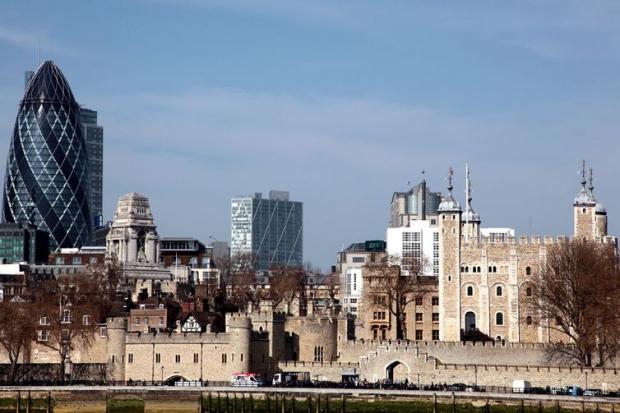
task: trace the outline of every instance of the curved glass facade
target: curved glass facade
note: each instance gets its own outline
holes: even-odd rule
[[[20,104],[8,155],[4,189],[3,214],[5,222],[26,222],[50,233],[50,251],[59,248],[78,247],[90,244],[92,233],[91,207],[89,167],[86,146],[81,125],[79,108],[67,81],[58,67],[52,61],[46,61],[37,71],[31,81]]]

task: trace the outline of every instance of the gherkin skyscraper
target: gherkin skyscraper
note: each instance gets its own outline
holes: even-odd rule
[[[26,222],[50,233],[50,250],[88,245],[92,237],[92,228],[89,165],[85,142],[81,125],[79,107],[66,79],[54,62],[48,61],[41,65],[30,82],[20,105],[8,154],[4,187],[3,214],[4,222]]]

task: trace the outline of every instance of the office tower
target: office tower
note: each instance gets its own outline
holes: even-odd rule
[[[97,124],[97,112],[81,106],[80,111],[84,137],[88,156],[89,168],[91,183],[91,195],[92,199],[91,204],[92,208],[93,226],[96,228],[103,226],[102,202],[103,178],[103,127]]]
[[[3,199],[3,220],[12,223],[26,222],[50,234],[50,247],[52,251],[62,247],[78,247],[91,243],[92,225],[89,165],[78,105],[66,79],[54,62],[48,61],[41,65],[31,80],[21,101],[8,154]]]
[[[435,214],[442,198],[440,192],[431,192],[427,186],[425,179],[422,182],[406,192],[395,192],[392,197],[391,206],[390,227],[397,227],[408,226],[412,220],[426,220],[428,215]]]
[[[275,265],[283,265],[293,267],[303,267],[303,206],[301,202],[290,201],[288,191],[270,191],[268,200],[263,198],[261,193],[255,193],[253,197],[247,197],[233,198],[231,204],[231,257],[241,254],[253,254],[256,270],[266,270]]]
[[[79,107],[83,131],[83,135],[86,142],[86,149],[88,154],[91,185],[91,213],[93,220],[93,228],[99,228],[104,225],[103,218],[102,203],[103,191],[103,126],[98,125],[98,112],[84,107]],[[34,75],[35,71],[26,71],[24,76],[25,82],[25,89],[27,89]],[[103,239],[103,245],[105,245],[105,233]]]
[[[32,264],[46,263],[49,255],[49,233],[38,230],[34,226],[27,223],[0,223],[0,260],[4,263],[26,262]]]

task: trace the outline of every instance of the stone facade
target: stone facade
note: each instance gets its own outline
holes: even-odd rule
[[[438,277],[421,277],[435,283],[435,288],[428,291],[423,299],[416,303],[411,303],[405,308],[408,340],[422,340],[461,341],[466,337],[501,341],[533,343],[568,340],[557,331],[535,325],[534,316],[524,303],[531,292],[531,278],[544,260],[551,245],[568,240],[565,236],[556,237],[522,236],[517,239],[510,231],[496,232],[482,231],[480,217],[471,206],[471,196],[467,200],[464,211],[459,202],[453,198],[450,174],[449,192],[434,213],[429,215],[429,224],[437,225],[439,242],[437,259],[439,267]],[[374,340],[395,339],[394,317],[372,290],[373,269],[367,266],[362,268],[363,288],[363,305],[358,305],[358,320],[357,337]],[[575,237],[617,245],[617,238],[607,235],[607,214],[605,208],[594,198],[592,181],[587,189],[584,169],[581,191],[577,195],[573,204]],[[413,232],[417,232],[421,239],[424,225],[410,225],[402,236],[403,240]],[[401,254],[405,257],[405,250],[401,244]],[[388,242],[388,251],[393,251]],[[423,259],[432,259],[425,254]],[[420,240],[418,248],[422,249]]]

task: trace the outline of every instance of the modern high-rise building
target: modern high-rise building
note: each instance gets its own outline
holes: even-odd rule
[[[273,191],[269,192],[269,199],[264,199],[261,193],[256,193],[251,197],[245,197],[233,198],[231,202],[231,242],[230,253],[232,257],[238,254],[252,254],[255,260],[256,269],[264,271],[275,265],[283,265],[293,267],[303,267],[303,202],[290,201],[288,191]]]
[[[104,225],[102,208],[103,198],[103,126],[98,125],[98,112],[84,107],[80,107],[80,114],[84,138],[86,142],[89,161],[89,166],[91,182],[91,201],[93,224],[94,228],[99,228]],[[24,76],[25,84],[25,89],[27,89],[35,73],[34,71],[26,71]]]
[[[79,108],[66,79],[54,62],[48,61],[41,65],[30,81],[20,105],[8,154],[3,197],[3,218],[5,222],[14,223],[25,222],[50,233],[50,249],[85,246],[91,242],[92,232],[91,186],[88,159]]]
[[[81,122],[88,155],[91,184],[91,201],[93,222],[93,226],[97,228],[103,226],[103,213],[102,209],[103,193],[103,126],[99,125],[97,121],[97,112],[80,106]]]
[[[427,185],[425,179],[423,181],[406,192],[395,192],[392,197],[391,204],[390,227],[397,227],[408,226],[410,221],[425,220],[428,214],[436,214],[439,205],[442,199],[441,193],[437,192],[431,192]]]

